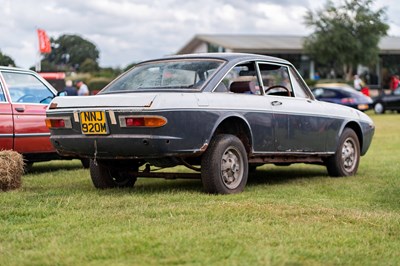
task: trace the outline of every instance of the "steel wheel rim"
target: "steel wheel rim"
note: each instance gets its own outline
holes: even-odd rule
[[[244,167],[244,163],[243,159],[239,150],[234,147],[230,147],[225,150],[222,156],[221,161],[221,176],[223,183],[227,188],[232,189],[237,188],[240,184],[243,178]]]
[[[344,142],[342,148],[342,160],[343,168],[348,172],[352,172],[355,168],[357,164],[358,152],[356,148],[356,144],[352,138],[347,138]]]

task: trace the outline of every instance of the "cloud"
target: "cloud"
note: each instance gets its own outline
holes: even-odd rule
[[[35,29],[39,27],[45,29],[49,36],[56,38],[63,34],[76,34],[94,43],[100,51],[100,66],[124,67],[130,63],[175,53],[196,34],[264,34],[305,35],[309,33],[302,23],[303,15],[307,9],[322,6],[321,2],[302,0],[298,1],[290,0],[209,0],[197,1],[175,0],[151,0],[147,1],[137,0],[71,0],[67,1],[59,0],[0,0],[3,7],[0,11],[0,34],[2,38],[0,45],[0,50],[14,59],[18,65],[26,68],[34,65],[37,60],[37,38]],[[399,18],[400,10],[396,0],[379,0],[382,6],[386,4],[391,6],[389,13],[392,25],[391,34],[400,35]]]

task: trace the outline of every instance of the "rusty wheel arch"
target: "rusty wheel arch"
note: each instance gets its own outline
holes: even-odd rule
[[[245,147],[247,153],[250,154],[252,151],[252,134],[250,128],[248,124],[243,118],[237,117],[228,117],[223,120],[218,126],[215,131],[213,135],[213,139],[216,135],[223,134],[231,134],[237,136],[242,142]]]

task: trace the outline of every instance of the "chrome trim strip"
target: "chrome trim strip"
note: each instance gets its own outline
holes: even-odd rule
[[[15,137],[18,138],[34,137],[45,137],[50,136],[50,133],[25,133],[21,134],[15,134]]]
[[[11,134],[0,134],[0,138],[7,138],[11,137],[11,138],[15,135]]]

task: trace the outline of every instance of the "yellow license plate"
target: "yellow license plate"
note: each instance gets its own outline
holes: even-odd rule
[[[106,120],[105,112],[103,111],[88,111],[86,112],[81,112],[80,115],[81,129],[83,134],[88,134],[86,135],[94,134],[92,135],[104,134],[108,134],[108,128]]]

